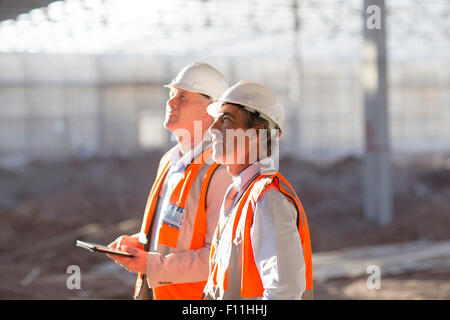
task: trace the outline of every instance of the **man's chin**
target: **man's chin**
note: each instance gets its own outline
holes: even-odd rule
[[[163,125],[164,127],[165,128],[170,131],[174,131],[174,130],[178,129],[178,119],[171,117],[169,119],[165,121]]]

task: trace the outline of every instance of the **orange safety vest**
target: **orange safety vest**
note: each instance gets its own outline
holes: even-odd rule
[[[171,248],[176,248],[182,220],[186,206],[186,202],[193,184],[201,168],[205,166],[209,166],[203,178],[198,204],[198,208],[196,213],[193,234],[190,246],[190,250],[194,250],[203,247],[207,230],[206,211],[206,195],[210,181],[214,172],[219,165],[217,163],[207,164],[208,160],[211,156],[212,150],[210,147],[190,163],[185,170],[184,175],[180,180],[170,195],[169,203],[165,210],[165,214],[163,222],[160,227],[157,242],[159,244],[165,245]],[[206,281],[170,284],[160,286],[153,288],[153,297],[157,300],[192,300],[201,298]],[[152,187],[146,206],[146,210],[141,229],[141,233],[147,235],[147,243],[144,249],[149,250],[151,228],[161,189],[170,166],[168,157],[163,157],[160,166],[158,170],[157,177]],[[143,286],[145,282],[145,274],[139,273],[137,278],[134,295],[135,299],[139,297]]]
[[[313,285],[311,251],[310,238],[308,225],[305,213],[300,201],[291,185],[288,182],[279,172],[267,172],[258,175],[250,185],[239,200],[236,205],[221,233],[224,234],[225,228],[233,228],[231,232],[231,242],[236,236],[236,231],[240,220],[245,219],[244,221],[241,256],[241,284],[240,293],[242,298],[263,297],[264,288],[254,258],[251,240],[251,227],[253,223],[254,211],[256,203],[264,194],[269,188],[269,186],[274,186],[292,201],[295,206],[298,213],[297,220],[297,224],[302,247],[306,270],[306,288],[305,292],[312,293]],[[229,265],[221,265],[217,261],[215,254],[219,239],[219,225],[215,232],[211,248],[210,257],[210,270],[209,279],[215,287],[219,287],[226,292],[228,286],[228,269]]]

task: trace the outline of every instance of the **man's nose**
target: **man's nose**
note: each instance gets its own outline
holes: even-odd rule
[[[218,119],[215,119],[212,124],[209,128],[208,131],[211,135],[218,131],[220,131],[218,127]]]
[[[167,103],[172,109],[178,108],[177,107],[178,105],[176,97],[173,97],[169,99]]]

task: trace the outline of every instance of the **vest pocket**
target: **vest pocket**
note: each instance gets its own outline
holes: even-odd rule
[[[158,244],[166,245],[167,246],[171,248],[176,248],[180,231],[179,229],[172,226],[170,226],[164,223],[162,223],[159,231]]]
[[[185,211],[185,209],[177,206],[171,203],[168,203],[165,210],[163,214],[163,218],[161,226],[159,231],[158,244],[162,244],[172,248],[176,248],[181,227]]]

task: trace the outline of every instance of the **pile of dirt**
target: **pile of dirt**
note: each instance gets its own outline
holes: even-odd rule
[[[445,168],[437,169],[433,168],[393,166],[393,186],[394,198],[393,219],[392,223],[386,226],[380,226],[376,223],[365,219],[363,205],[363,168],[362,161],[352,157],[322,168],[310,163],[293,159],[284,159],[280,164],[281,172],[287,176],[296,190],[305,209],[310,227],[311,239],[313,252],[336,250],[347,247],[373,245],[420,240],[443,240],[450,239],[450,234],[447,227],[450,223],[450,191],[449,170]]]
[[[0,170],[0,272],[7,275],[0,285],[0,298],[130,298],[130,276],[125,270],[99,275],[99,267],[109,261],[105,256],[90,253],[74,246],[75,239],[80,239],[108,243],[121,234],[138,232],[147,196],[155,175],[159,159],[163,152],[156,151],[132,158],[96,158],[85,161],[76,160],[65,162],[52,163],[34,162],[17,171]],[[281,172],[287,177],[298,193],[308,217],[313,252],[336,250],[347,247],[419,240],[437,240],[450,239],[448,228],[450,224],[450,175],[448,169],[401,167],[394,167],[395,216],[391,225],[380,227],[364,218],[363,209],[362,162],[356,158],[348,158],[327,167],[319,167],[311,163],[291,158],[285,158],[280,161]],[[95,275],[108,279],[108,286],[92,285],[94,291],[84,292],[67,291],[65,284],[66,268],[70,265],[77,265],[95,280]],[[124,288],[123,292],[107,291],[115,285]]]

